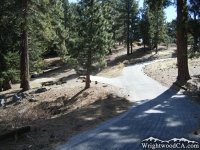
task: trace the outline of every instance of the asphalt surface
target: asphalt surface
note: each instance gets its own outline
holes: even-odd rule
[[[187,98],[188,97],[184,95],[161,85],[161,84],[144,74],[142,68],[146,65],[153,62],[148,62],[129,66],[124,68],[122,76],[117,78],[111,79],[107,79],[99,77],[91,77],[92,80],[101,82],[124,88],[130,96],[134,101],[133,106],[130,110],[120,116],[107,121],[97,126],[94,130],[86,131],[79,135],[72,137],[66,144],[56,148],[58,150],[138,150],[143,149],[141,143],[144,140],[150,137],[157,138],[161,140],[169,140],[173,138],[184,138],[195,141],[200,143],[200,135],[194,135],[193,133],[198,126],[198,123],[200,119],[200,106]]]

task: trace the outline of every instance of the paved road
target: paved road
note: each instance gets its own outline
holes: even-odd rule
[[[198,126],[198,120],[200,120],[200,106],[191,101],[187,99],[187,97],[163,86],[143,73],[142,68],[149,63],[142,63],[124,68],[123,72],[123,76],[113,79],[108,79],[97,77],[92,77],[92,80],[97,80],[101,82],[107,83],[124,88],[135,101],[132,108],[129,111],[118,117],[110,120],[99,125],[96,129],[89,131],[83,133],[70,139],[67,144],[61,146],[56,149],[58,150],[138,150],[143,149],[141,145],[141,141],[150,137],[154,137],[163,140],[169,140],[173,138],[184,138],[196,141],[200,143],[200,137],[189,133],[195,130]]]

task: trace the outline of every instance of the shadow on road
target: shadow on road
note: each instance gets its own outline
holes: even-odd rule
[[[87,150],[94,149],[99,150],[106,149],[113,150],[117,149],[124,150],[137,149],[142,149],[141,145],[141,141],[150,137],[154,137],[163,140],[169,140],[173,138],[184,138],[194,140],[200,142],[200,137],[195,135],[191,134],[198,126],[198,121],[200,118],[200,106],[193,102],[187,99],[185,95],[177,93],[176,91],[169,89],[157,97],[151,100],[145,100],[139,101],[134,103],[133,107],[123,118],[123,120],[110,123],[110,122],[103,123],[98,127],[102,127],[102,130],[100,129],[87,132],[80,136],[84,137],[83,141],[75,141],[80,138],[78,136],[71,139],[67,146],[70,150],[77,149]],[[103,127],[106,123],[110,124],[108,128],[104,130]],[[60,150],[63,148],[60,146]]]

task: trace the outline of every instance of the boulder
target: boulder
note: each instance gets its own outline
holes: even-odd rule
[[[40,88],[36,90],[35,93],[42,93],[48,90],[45,88]]]
[[[22,97],[21,97],[16,94],[14,94],[13,97],[12,101],[15,102],[21,102],[22,101]]]

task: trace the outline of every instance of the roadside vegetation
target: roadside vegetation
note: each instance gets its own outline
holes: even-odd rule
[[[199,97],[199,78],[200,30],[199,13],[200,4],[198,0],[177,0],[176,2],[168,0],[145,0],[143,8],[139,8],[137,0],[104,0],[100,2],[96,0],[81,0],[77,3],[69,3],[68,0],[51,0],[45,1],[23,0],[22,3],[17,0],[0,0],[0,96],[0,149],[50,149],[67,141],[70,137],[86,130],[94,128],[99,123],[116,116],[124,112],[130,108],[133,102],[125,90],[105,84],[99,83],[95,81],[90,81],[90,75],[95,75],[113,78],[121,75],[124,67],[131,65],[156,59],[175,58],[175,60],[152,64],[144,69],[146,73],[166,86],[173,87],[184,90],[183,92],[198,101]],[[177,19],[170,22],[166,22],[165,17],[164,8],[173,5],[177,7]],[[27,130],[19,136],[15,131],[28,126]],[[5,140],[6,134],[14,131],[14,135]]]

